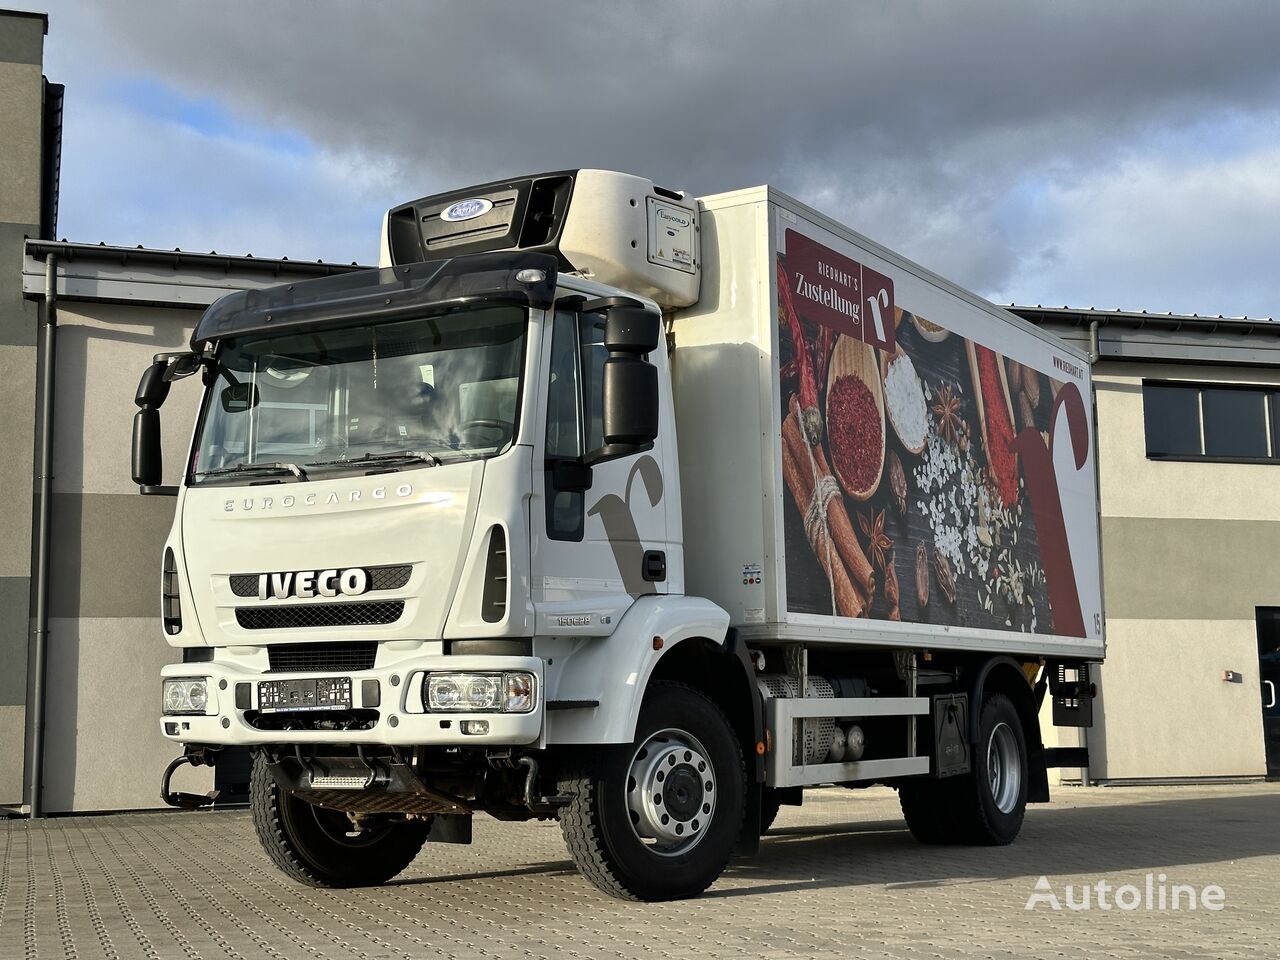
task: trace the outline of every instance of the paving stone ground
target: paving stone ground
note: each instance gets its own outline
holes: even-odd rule
[[[474,846],[429,845],[408,872],[387,887],[323,892],[297,886],[277,873],[260,852],[246,812],[158,813],[0,821],[0,958],[272,958],[563,957],[940,958],[1274,958],[1280,955],[1280,783],[1181,787],[1059,788],[1052,804],[1031,807],[1020,841],[1004,849],[922,847],[906,832],[892,791],[827,789],[810,793],[803,808],[785,808],[757,856],[735,862],[720,881],[699,899],[669,904],[627,904],[600,895],[576,874],[554,823],[508,824],[477,817]],[[1222,886],[1227,903],[1221,911],[1066,910],[1066,888],[1099,882],[1143,888],[1150,873],[1157,898],[1160,883]],[[1024,909],[1042,874],[1065,907]]]

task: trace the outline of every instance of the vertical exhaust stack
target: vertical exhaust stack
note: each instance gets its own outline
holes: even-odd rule
[[[384,267],[499,250],[524,250],[549,253],[559,258],[562,271],[574,273],[649,297],[668,310],[689,306],[698,300],[701,269],[698,203],[681,192],[665,189],[646,179],[612,171],[576,169],[484,184],[416,200],[390,210],[384,219],[380,265]]]

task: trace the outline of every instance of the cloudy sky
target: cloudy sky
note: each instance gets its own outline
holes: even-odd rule
[[[1280,3],[1191,0],[794,2],[430,2],[426,0],[205,0],[50,0],[45,73],[67,87],[59,234],[74,240],[373,262],[380,216],[390,205],[437,191],[521,173],[580,166],[621,168],[700,195],[767,182],[996,301],[1280,317]]]

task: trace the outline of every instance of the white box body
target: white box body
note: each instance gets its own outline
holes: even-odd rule
[[[706,197],[699,202],[702,280],[699,302],[674,315],[673,389],[678,426],[687,592],[711,599],[729,612],[732,625],[750,639],[1009,652],[1014,655],[1101,658],[1104,650],[1093,411],[1088,357],[1056,338],[768,187]],[[892,327],[893,348],[908,355],[932,408],[945,382],[957,391],[971,427],[969,468],[936,469],[946,456],[909,453],[887,415],[882,427],[885,449],[897,453],[909,482],[907,512],[898,512],[882,468],[880,488],[865,502],[838,491],[860,546],[869,554],[858,516],[871,520],[883,510],[900,588],[899,620],[889,620],[881,567],[862,618],[835,615],[828,578],[805,532],[801,512],[783,478],[782,418],[796,381],[780,379],[780,369],[793,352],[788,323],[779,319],[778,259],[787,273],[790,297],[810,334],[838,321],[873,341],[881,340],[875,321]],[[994,421],[977,414],[977,396],[1005,400],[1007,426],[1016,450],[1016,496],[1007,463],[988,451],[982,434],[1002,435]],[[956,601],[944,596],[933,557],[941,545],[957,577]],[[928,602],[920,606],[914,574],[916,549],[924,542],[930,583]],[[948,491],[953,486],[962,502],[978,486],[977,509],[952,516]],[[972,548],[970,531],[984,528],[1001,549]],[[1022,428],[1021,394],[1027,394],[1028,427],[1043,443],[1041,452]],[[880,317],[854,300],[863,288],[879,300]],[[820,442],[832,464],[827,418]],[[842,399],[861,389],[844,383],[834,391]],[[980,481],[969,487],[959,478],[976,470]],[[828,380],[817,385],[824,415]],[[938,434],[938,419],[929,409],[929,434]],[[989,519],[1003,509],[1007,523]],[[991,610],[985,607],[993,572]]]

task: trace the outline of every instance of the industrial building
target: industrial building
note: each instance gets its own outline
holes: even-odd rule
[[[0,212],[0,439],[6,450],[0,477],[9,499],[0,521],[0,807],[16,814],[155,808],[160,772],[176,751],[159,733],[159,667],[174,658],[159,625],[160,551],[174,508],[169,497],[139,497],[129,477],[128,449],[137,378],[154,353],[183,348],[202,309],[224,293],[360,268],[344,265],[55,241],[62,90],[42,77],[44,16],[0,12]],[[1068,778],[1102,782],[1261,777],[1280,773],[1280,719],[1260,671],[1276,661],[1280,588],[1267,562],[1280,551],[1280,491],[1269,481],[1280,457],[1280,323],[1036,307],[1016,311],[1094,353],[1108,660],[1100,671],[1096,724],[1086,735],[1091,767]],[[190,436],[176,426],[194,418],[198,383],[177,382],[165,410],[165,483],[179,482]],[[197,774],[186,774],[180,788],[203,793]],[[219,773],[235,781],[234,764]],[[234,796],[236,782],[218,785]]]
[[[1087,733],[1093,781],[1112,782],[1280,776],[1280,717],[1274,686],[1280,666],[1280,584],[1270,563],[1280,554],[1280,487],[1274,482],[1280,452],[1280,324],[1273,321],[1145,314],[1136,312],[1014,307],[1014,311],[1095,355],[1093,378],[1096,410],[1107,651],[1100,678],[1095,727]]]

